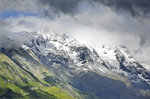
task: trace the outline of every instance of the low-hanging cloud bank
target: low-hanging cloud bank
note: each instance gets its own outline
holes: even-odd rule
[[[104,27],[105,26],[107,30],[110,29],[114,28],[117,30],[123,30],[119,32],[121,33],[119,34],[123,34],[122,31],[127,31],[127,33],[130,33],[141,37],[141,46],[143,46],[148,38],[150,37],[149,34],[149,28],[147,24],[149,23],[150,1],[148,0],[10,0],[2,0],[0,3],[0,10],[1,12],[9,10],[14,10],[26,12],[31,12],[38,13],[42,16],[49,18],[57,19],[58,17],[62,17],[62,15],[70,16],[74,19],[77,15],[82,14],[83,16],[86,12],[87,16],[85,15],[83,19],[82,16],[76,20],[82,21],[81,23],[85,24],[86,26],[88,22],[89,22],[100,27],[102,26]],[[111,12],[116,12],[117,17],[115,19]],[[88,17],[96,17],[97,22],[94,21],[96,20],[92,20]],[[101,15],[107,18],[103,22]],[[100,23],[105,24],[99,26]],[[110,8],[112,11],[106,9]],[[137,28],[140,31],[136,31]],[[93,13],[90,12],[92,9]],[[115,26],[113,26],[114,24],[115,22]],[[109,21],[112,20],[113,18],[113,21]],[[103,12],[106,11],[106,13]],[[110,15],[110,17],[107,16]],[[144,28],[141,27],[145,26],[144,27]],[[101,13],[99,14],[96,13]],[[84,21],[85,23],[82,22]]]
[[[23,32],[15,32],[11,31],[10,27],[9,26],[10,24],[0,19],[0,28],[1,26],[0,33],[0,50],[1,48],[12,49],[16,49],[22,46],[24,44],[22,43],[27,43],[29,41],[33,38],[33,34],[26,32],[21,31]]]

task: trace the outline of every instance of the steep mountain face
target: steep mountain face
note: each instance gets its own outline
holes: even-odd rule
[[[57,77],[54,75],[44,66],[42,64],[32,51],[23,47],[24,49],[21,48],[16,50],[7,50],[2,48],[0,52],[0,99],[76,99],[73,97],[77,97],[79,98],[78,94],[74,91],[68,85],[63,82]]]
[[[102,50],[99,52],[103,60],[105,61],[107,68],[115,73],[120,74],[118,75],[122,75],[126,77],[130,80],[133,87],[139,89],[150,89],[150,71],[146,70],[143,66],[130,55],[128,49],[126,47],[122,46],[118,48],[114,47],[111,47],[103,46]]]
[[[65,82],[66,82],[73,87],[81,91],[85,96],[81,97],[87,99],[92,99],[88,97],[85,98],[87,92],[89,94],[96,99],[102,98],[103,99],[142,99],[146,99],[150,98],[150,96],[148,96],[150,88],[150,72],[147,70],[130,55],[128,51],[124,46],[120,47],[112,47],[104,46],[100,49],[95,49],[89,46],[80,43],[76,40],[68,37],[65,35],[60,35],[53,33],[47,33],[37,32],[35,37],[30,41],[32,42],[24,44],[24,49],[31,49],[33,52],[45,66],[61,79]]]

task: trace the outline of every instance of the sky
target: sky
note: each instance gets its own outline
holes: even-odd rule
[[[24,42],[28,41],[30,38],[28,33],[22,34],[22,31],[32,32],[33,31],[53,31],[57,33],[64,33],[82,42],[88,42],[94,47],[98,48],[105,44],[115,46],[124,45],[129,48],[133,56],[135,56],[139,61],[149,63],[150,61],[150,53],[149,55],[150,47],[150,6],[150,0],[0,0],[0,47],[5,47],[7,48],[19,46]],[[13,43],[8,42],[8,37],[13,38],[15,42]],[[16,35],[22,35],[24,39],[19,39]]]

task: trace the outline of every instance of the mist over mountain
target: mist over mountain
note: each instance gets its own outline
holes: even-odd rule
[[[91,0],[0,0],[0,79],[0,99],[51,99],[149,99],[150,87],[150,53],[149,55],[150,47],[150,27],[150,2],[147,0]]]

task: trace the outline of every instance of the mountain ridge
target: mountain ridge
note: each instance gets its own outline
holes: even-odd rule
[[[82,99],[123,99],[149,99],[150,97],[148,94],[150,93],[150,71],[145,68],[135,59],[130,55],[129,51],[125,46],[115,47],[108,46],[104,46],[100,49],[96,49],[88,45],[80,43],[79,41],[64,34],[59,34],[52,32],[43,32],[37,31],[39,32],[34,32],[30,33],[30,32],[21,33],[26,34],[34,34],[31,39],[21,45],[21,48],[1,48],[1,53],[7,56],[10,60],[16,64],[16,67],[22,68],[24,73],[25,71],[31,79],[35,79],[35,82],[41,82],[40,86],[45,86],[44,89],[40,88],[40,89],[49,93],[55,96],[53,98],[69,99],[73,98]],[[52,99],[48,96],[42,96],[43,93],[41,93],[41,97],[46,97]],[[25,95],[25,99],[26,98],[32,97],[29,95]],[[9,38],[13,42],[14,38]],[[36,90],[36,86],[31,89]],[[47,83],[51,85],[47,87]],[[17,74],[16,77],[20,77]],[[60,94],[57,92],[60,91]],[[34,99],[34,95],[32,98]]]
[[[119,47],[112,47],[108,48],[104,46],[98,51],[95,49],[91,47],[81,43],[76,40],[66,36],[67,35],[61,35],[54,33],[47,33],[43,36],[44,32],[39,32],[35,39],[33,38],[31,43],[26,45],[35,53],[35,54],[41,61],[45,66],[53,70],[54,73],[59,76],[61,75],[63,79],[68,79],[66,80],[72,81],[67,77],[69,76],[73,76],[77,75],[81,73],[88,73],[93,72],[112,79],[121,81],[125,83],[126,85],[134,88],[138,90],[148,90],[150,89],[149,82],[150,72],[147,70],[129,54],[129,52],[127,48],[123,46]],[[108,64],[110,63],[107,61],[112,61],[112,63]],[[108,57],[110,58],[107,58],[107,52],[108,53]]]

